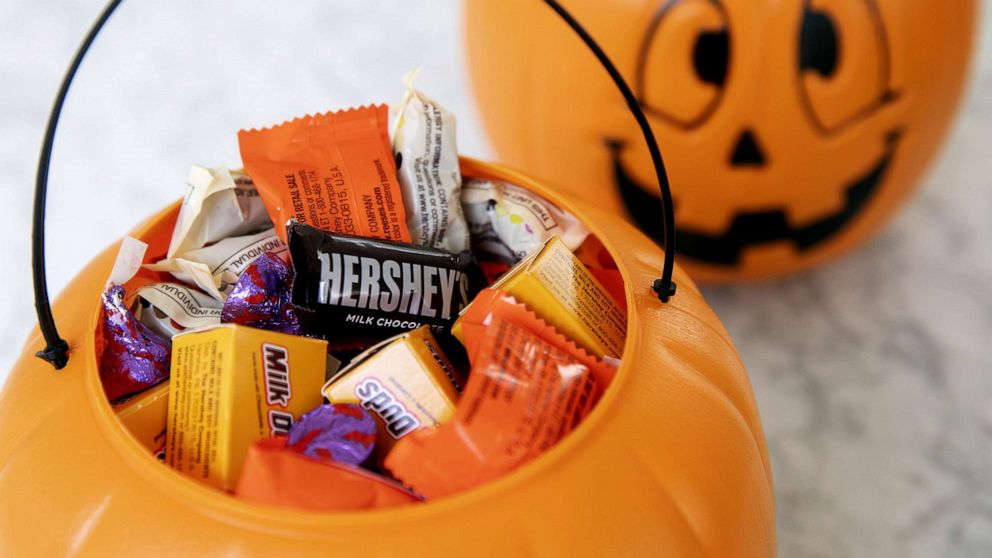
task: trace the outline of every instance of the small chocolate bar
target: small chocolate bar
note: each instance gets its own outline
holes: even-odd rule
[[[346,337],[380,340],[399,332],[412,330],[426,324],[443,328],[449,327],[485,281],[470,251],[454,254],[420,246],[328,233],[291,221],[287,228],[291,256],[296,272],[292,301],[302,310],[300,317],[306,331],[314,331],[332,342]]]

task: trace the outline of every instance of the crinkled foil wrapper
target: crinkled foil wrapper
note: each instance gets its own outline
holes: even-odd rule
[[[277,256],[271,253],[266,253],[261,256],[244,271],[229,295],[222,309],[221,318],[222,323],[234,323],[251,327],[295,335],[303,334],[295,308],[291,300],[291,291],[293,279],[293,269]]]
[[[303,416],[293,426],[289,434],[288,446],[309,456],[317,458],[330,458],[338,462],[353,465],[359,465],[366,461],[374,450],[377,428],[375,421],[367,411],[358,404],[324,404]]]
[[[100,362],[100,374],[105,393],[111,402],[150,388],[168,379],[170,374],[171,341],[160,336],[136,319],[124,304],[125,290],[120,286],[112,286],[102,295],[103,311],[103,334],[105,345]]]

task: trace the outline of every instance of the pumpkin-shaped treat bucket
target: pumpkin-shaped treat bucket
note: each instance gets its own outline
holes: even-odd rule
[[[976,0],[607,0],[572,0],[568,8],[587,24],[629,79],[666,152],[677,209],[680,261],[698,281],[728,281],[781,276],[807,269],[854,248],[880,229],[912,192],[946,136],[962,90],[973,40]],[[661,240],[657,195],[649,158],[622,107],[618,107],[610,86],[574,38],[561,31],[556,21],[526,0],[470,0],[465,3],[465,33],[475,91],[488,133],[502,160],[563,187],[629,219],[649,235]],[[526,24],[530,30],[506,40],[505,29]],[[563,102],[561,92],[569,91],[569,102]]]
[[[36,210],[35,274],[41,331],[33,333],[0,398],[0,555],[261,555],[424,556],[465,555],[772,556],[775,550],[772,484],[764,437],[747,375],[727,334],[690,279],[673,262],[673,250],[666,253],[620,217],[501,166],[463,159],[460,168],[465,177],[510,182],[542,197],[584,223],[602,245],[595,257],[623,280],[614,284],[626,304],[628,332],[617,374],[591,413],[557,445],[527,464],[491,482],[459,494],[403,507],[354,512],[311,512],[251,504],[197,482],[163,465],[123,427],[105,397],[99,376],[96,332],[101,326],[99,301],[119,247],[112,245],[81,271],[50,309],[45,288],[43,248],[44,199],[53,125],[43,154]],[[132,232],[154,257],[167,251],[179,204],[160,211]],[[648,131],[663,188],[666,182],[658,148]],[[88,46],[116,5],[114,1],[90,34]],[[583,36],[609,69],[614,69],[587,35]],[[48,347],[39,354],[60,371],[32,355],[44,341]],[[67,85],[56,103],[55,123]],[[564,18],[581,33],[581,28],[562,11]]]

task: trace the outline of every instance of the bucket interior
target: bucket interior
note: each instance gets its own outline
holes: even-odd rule
[[[253,517],[288,518],[322,517],[359,514],[374,515],[391,513],[394,508],[340,512],[321,512],[271,507],[242,501],[231,494],[189,478],[170,468],[135,436],[126,434],[127,430],[102,392],[98,373],[100,348],[102,347],[99,304],[95,304],[96,312],[93,323],[94,350],[89,353],[95,359],[88,368],[91,375],[91,400],[95,401],[97,414],[107,428],[115,434],[119,443],[113,444],[118,451],[127,455],[134,467],[140,468],[151,482],[169,482],[186,497],[195,498],[202,504],[211,505],[230,512],[241,512]],[[504,175],[495,167],[474,168],[463,163],[464,178],[500,181],[529,190],[587,225],[591,232],[585,243],[575,253],[630,318],[630,302],[625,284],[626,279],[618,266],[608,243],[596,236],[596,227],[584,222],[581,215],[564,199],[510,173]],[[584,433],[591,428],[614,398],[616,387],[624,377],[626,366],[619,366],[616,376],[608,386],[604,386],[603,393],[594,407],[578,426],[557,443],[532,460],[494,480],[456,494],[401,508],[406,513],[420,513],[450,501],[470,499],[480,491],[497,491],[508,482],[534,468],[551,466],[563,447],[579,443]],[[144,262],[153,262],[165,258],[179,209],[177,202],[140,228],[135,237],[148,244]],[[134,280],[177,281],[170,276],[142,269]],[[630,345],[630,328],[625,349]],[[127,293],[133,294],[126,283]]]

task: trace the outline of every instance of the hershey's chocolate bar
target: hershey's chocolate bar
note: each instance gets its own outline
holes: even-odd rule
[[[467,251],[456,254],[415,245],[324,232],[291,220],[287,226],[290,253],[296,273],[292,301],[304,311],[301,316],[306,328],[320,334],[332,342],[343,339],[381,339],[425,325],[447,329],[483,285],[481,272],[471,253]]]

